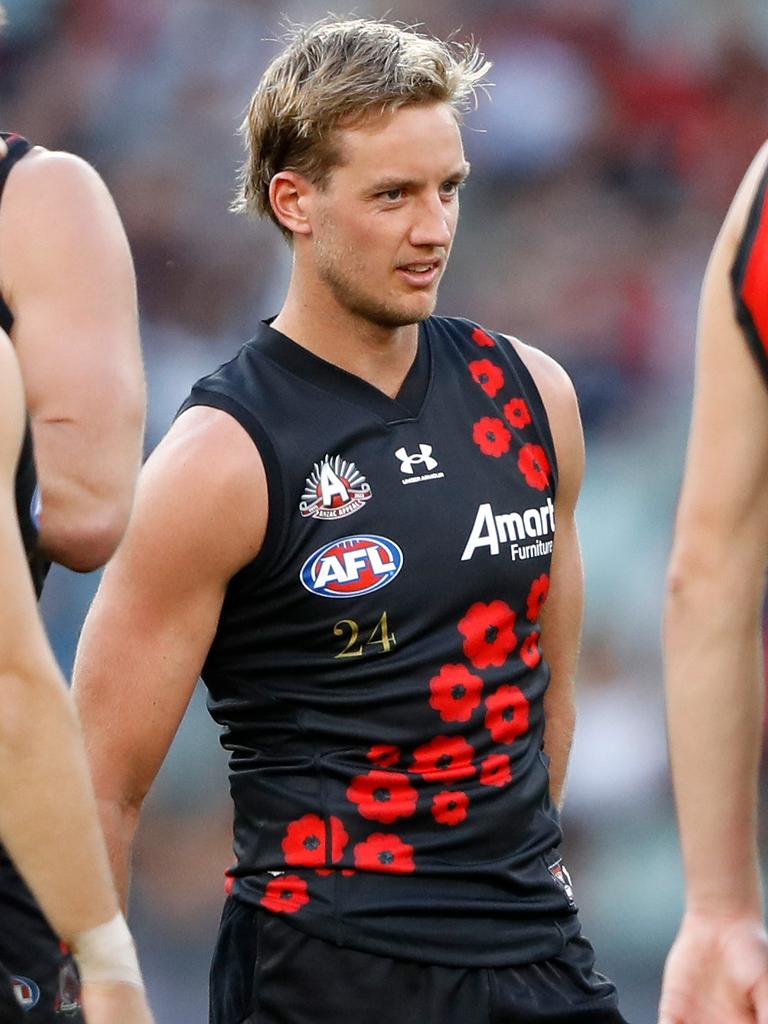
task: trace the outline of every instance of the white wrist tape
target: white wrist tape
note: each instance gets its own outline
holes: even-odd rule
[[[135,947],[132,937],[122,913],[118,913],[111,921],[82,932],[75,936],[71,944],[72,951],[76,959],[81,979],[84,983],[95,982],[107,983],[124,982],[144,988]]]

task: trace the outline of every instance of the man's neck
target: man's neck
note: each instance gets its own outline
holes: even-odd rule
[[[271,326],[317,356],[361,378],[392,398],[396,396],[415,358],[418,344],[418,323],[396,328],[382,327],[353,314],[334,304],[328,308],[297,299],[290,288],[284,304]]]

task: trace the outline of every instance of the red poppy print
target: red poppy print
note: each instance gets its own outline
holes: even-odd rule
[[[489,334],[479,327],[475,327],[472,332],[472,338],[476,343],[482,347],[495,347],[496,343],[494,339]]]
[[[349,837],[341,821],[336,817],[331,817],[328,823],[317,814],[309,814],[289,824],[281,845],[285,856],[286,863],[293,866],[320,868],[326,864],[329,858],[327,847],[327,837],[330,830],[331,847],[330,858],[334,863],[340,860]]]
[[[524,399],[520,398],[513,398],[506,403],[503,408],[504,414],[508,422],[514,427],[518,429],[522,429],[531,423],[532,419],[529,408]]]
[[[534,622],[538,621],[541,609],[547,598],[549,590],[550,580],[548,574],[541,574],[538,578],[533,581],[527,599],[527,617],[529,621]]]
[[[418,794],[405,774],[384,771],[372,770],[366,774],[356,777],[347,790],[347,798],[358,805],[358,811],[364,818],[387,824],[394,822],[397,818],[411,816],[416,810]]]
[[[522,643],[519,654],[524,663],[531,669],[535,668],[541,660],[541,652],[538,643],[540,632],[532,632]]]
[[[499,392],[504,386],[504,376],[500,367],[499,367],[488,359],[476,360],[467,365],[474,379],[492,399]]]
[[[374,833],[365,841],[356,845],[354,849],[354,859],[356,867],[365,870],[405,874],[411,873],[416,869],[413,857],[414,850],[412,846],[402,841],[399,836],[392,834]]]
[[[430,704],[440,715],[444,721],[452,722],[456,721],[465,722],[469,720],[474,709],[479,706],[481,700],[482,680],[468,671],[465,666],[458,664],[443,665],[439,674],[430,680]]]
[[[432,804],[432,814],[437,822],[449,826],[454,826],[466,819],[469,799],[466,793],[459,791],[444,791],[434,796]]]
[[[400,759],[401,753],[399,748],[395,745],[383,744],[379,744],[371,747],[367,754],[368,760],[380,767],[389,767],[395,764]]]
[[[463,648],[465,654],[475,668],[482,669],[492,666],[501,667],[518,644],[515,632],[516,614],[505,601],[496,600],[487,604],[480,602],[473,604],[458,624],[458,630],[465,637]]]
[[[501,419],[492,417],[483,417],[473,425],[473,439],[484,454],[492,457],[499,458],[509,450],[512,436]]]
[[[421,775],[426,781],[437,781],[447,783],[475,775],[476,769],[472,761],[474,754],[472,746],[461,737],[439,736],[414,750],[414,763],[411,771]]]
[[[259,903],[269,910],[281,913],[295,913],[310,900],[306,881],[294,875],[284,875],[270,880]]]
[[[496,742],[511,744],[528,730],[529,722],[529,702],[521,690],[515,685],[503,685],[485,701],[487,711],[484,724]]]
[[[486,785],[500,787],[509,783],[512,779],[512,775],[509,756],[505,754],[492,754],[482,761],[480,767],[480,783]]]
[[[543,490],[549,485],[551,467],[545,451],[540,445],[526,444],[520,450],[518,457],[518,467],[522,473],[528,485],[538,490]]]

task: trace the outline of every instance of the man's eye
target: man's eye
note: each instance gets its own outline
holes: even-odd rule
[[[440,187],[443,194],[450,197],[456,195],[461,187],[461,183],[454,181],[447,181]]]
[[[403,188],[393,188],[380,193],[381,197],[391,202],[399,201],[403,196]]]

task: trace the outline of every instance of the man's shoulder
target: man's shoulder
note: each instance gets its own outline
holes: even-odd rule
[[[559,362],[543,351],[510,335],[503,335],[528,370],[546,402],[550,400],[558,402],[570,402],[575,400],[575,392],[571,378]]]
[[[25,156],[14,166],[7,190],[7,200],[11,202],[38,201],[48,199],[75,205],[93,201],[94,196],[102,196],[106,191],[106,187],[98,171],[86,160],[70,152],[50,150],[34,145]]]

